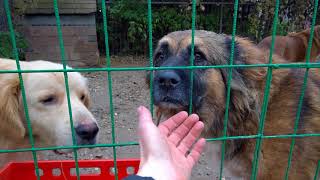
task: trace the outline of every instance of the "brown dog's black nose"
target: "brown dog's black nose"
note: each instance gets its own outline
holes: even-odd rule
[[[97,133],[98,133],[99,129],[96,123],[91,123],[89,124],[82,124],[78,125],[75,129],[76,134],[81,138],[83,139],[90,140],[96,137]]]
[[[180,83],[181,79],[177,73],[173,71],[163,71],[158,73],[158,77],[157,78],[159,85],[164,87],[171,88],[176,86]]]

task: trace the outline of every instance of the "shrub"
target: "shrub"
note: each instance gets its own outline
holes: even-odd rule
[[[13,59],[15,58],[11,40],[10,33],[8,32],[0,32],[0,57],[4,58],[8,58]],[[26,50],[28,46],[26,41],[19,33],[15,33],[16,39],[17,48],[19,55],[19,59],[21,60],[25,60],[25,50]]]

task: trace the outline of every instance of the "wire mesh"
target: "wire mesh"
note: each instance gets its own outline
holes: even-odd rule
[[[267,111],[268,102],[270,90],[270,86],[272,79],[272,68],[268,68],[267,74],[267,78],[265,87],[264,96],[263,100],[261,113],[259,126],[258,133],[259,137],[256,143],[254,158],[252,165],[252,170],[251,179],[256,179],[258,168],[258,164],[259,160],[260,150],[262,142],[262,138],[261,137],[263,136],[264,124]],[[277,0],[276,3],[275,11],[274,16],[272,34],[272,39],[270,51],[269,60],[269,64],[272,64],[272,57],[275,44],[275,39],[277,28],[278,17],[280,2],[281,1]]]
[[[308,79],[308,73],[310,68],[320,68],[320,63],[310,63],[310,56],[316,16],[318,8],[314,8],[312,20],[311,33],[308,43],[308,47],[306,57],[306,63],[284,64],[273,64],[272,59],[277,29],[280,0],[276,0],[275,5],[271,44],[268,64],[238,65],[233,65],[234,57],[235,41],[236,33],[238,8],[239,4],[238,0],[234,1],[232,37],[232,41],[230,53],[230,59],[228,65],[200,66],[194,66],[194,41],[196,25],[196,0],[192,0],[191,49],[190,65],[181,67],[154,67],[153,62],[152,35],[152,0],[147,0],[148,12],[148,18],[149,67],[137,67],[119,68],[111,67],[111,61],[109,52],[107,12],[105,0],[101,1],[103,17],[103,25],[106,53],[106,67],[96,68],[68,69],[66,64],[67,60],[65,56],[64,44],[60,21],[58,6],[57,0],[53,1],[56,22],[63,69],[22,70],[20,66],[14,31],[9,7],[8,0],[4,0],[4,6],[8,22],[9,29],[16,62],[17,70],[0,70],[0,74],[5,73],[17,73],[19,77],[23,103],[24,111],[26,118],[31,148],[25,148],[4,150],[0,148],[0,153],[28,152],[31,151],[33,156],[34,166],[37,178],[40,179],[37,155],[35,154],[39,151],[65,149],[71,149],[73,150],[77,179],[81,179],[79,170],[77,149],[81,148],[104,147],[109,147],[113,149],[113,156],[115,175],[115,179],[118,179],[116,147],[139,145],[137,142],[116,142],[115,121],[112,94],[112,71],[150,71],[150,109],[153,114],[153,71],[171,69],[186,69],[190,70],[190,82],[189,113],[192,113],[193,77],[193,70],[200,69],[211,69],[228,68],[227,87],[226,108],[224,119],[223,137],[208,138],[207,141],[223,141],[222,146],[219,176],[222,180],[225,155],[226,141],[238,139],[256,139],[256,144],[252,169],[251,179],[256,179],[259,165],[259,157],[261,146],[263,139],[282,138],[292,138],[288,159],[288,163],[285,174],[285,179],[289,178],[291,163],[296,138],[313,137],[320,137],[320,134],[297,134],[297,130],[304,96]],[[23,79],[23,73],[43,73],[45,72],[59,72],[64,73],[64,78],[66,89],[73,144],[70,146],[60,146],[36,148],[34,143],[26,96]],[[74,132],[68,80],[68,72],[107,72],[108,88],[109,92],[110,114],[112,134],[112,144],[83,145],[77,145]],[[268,68],[263,100],[260,117],[259,129],[257,135],[240,136],[227,136],[227,127],[229,116],[230,97],[232,76],[232,70],[235,68],[256,68],[258,67],[264,67]],[[292,134],[274,135],[263,135],[264,123],[267,111],[270,86],[272,79],[272,70],[282,68],[304,68],[306,69],[300,95],[297,114],[296,115],[294,129]],[[314,179],[318,178],[320,162],[319,159],[315,172]],[[314,0],[314,7],[318,7],[318,0]]]
[[[297,134],[299,121],[300,120],[300,116],[302,109],[303,102],[307,85],[309,72],[309,68],[306,68],[306,71],[305,71],[303,84],[301,90],[301,94],[299,100],[298,108],[297,112],[294,126],[294,130],[293,134]],[[306,57],[306,63],[309,63],[310,61],[310,56],[311,52],[312,44],[314,33],[314,27],[315,25],[317,12],[318,8],[314,8],[312,22],[312,24],[310,32],[310,36],[308,42],[307,52]],[[291,142],[287,168],[285,174],[285,179],[288,180],[289,176],[290,166],[291,168],[291,162],[293,154],[294,147],[295,143],[295,138],[292,138],[292,142]],[[313,7],[318,7],[318,0],[315,0],[315,6]]]
[[[65,53],[63,37],[60,20],[58,5],[57,0],[54,0],[54,11],[56,19],[57,30],[59,42],[60,51],[61,55],[61,60],[63,65],[63,69],[67,69]],[[69,118],[71,131],[72,137],[72,141],[73,145],[76,145],[76,139],[73,124],[72,108],[71,106],[70,95],[68,77],[68,73],[66,72],[64,72],[64,82],[65,84],[67,97],[68,111],[70,119]],[[80,176],[78,160],[77,148],[73,148],[73,153],[75,162],[76,172],[77,179],[80,180]]]
[[[112,89],[112,81],[111,72],[109,71],[107,72],[108,80],[109,99],[110,108],[109,106],[109,108],[111,120],[112,138],[112,142],[114,145],[116,141],[115,128],[114,110],[113,106]],[[106,57],[106,61],[107,67],[111,68],[111,63],[109,49],[108,32],[107,25],[106,6],[105,0],[102,0],[101,3],[102,3],[103,21],[104,35],[105,39]],[[114,167],[115,179],[118,180],[118,176],[117,161],[116,146],[113,146],[113,153]]]
[[[33,159],[34,163],[35,170],[37,178],[38,179],[40,179],[39,175],[38,162],[34,144],[34,139],[32,135],[33,134],[32,131],[31,123],[28,110],[28,106],[27,102],[25,89],[24,87],[24,83],[21,71],[20,73],[18,73],[19,78],[20,86],[22,93],[23,108],[25,109],[24,113],[26,118],[27,123],[27,127],[29,135],[29,140],[32,148],[31,149]],[[13,51],[16,62],[17,70],[21,70],[20,64],[19,61],[19,57],[16,43],[14,30],[13,27],[9,5],[9,4],[8,0],[5,0],[4,3],[5,10],[7,18],[10,35],[13,48]]]
[[[229,112],[231,93],[231,85],[233,68],[229,68],[228,71],[227,83],[226,108],[224,118],[223,127],[224,125],[223,132],[223,137],[226,137],[227,135],[227,129],[229,116]],[[234,57],[235,39],[237,22],[238,6],[238,0],[235,0],[234,7],[233,21],[232,38],[232,42],[231,46],[230,55],[229,65],[233,65]],[[221,180],[223,176],[223,172],[225,155],[226,142],[227,141],[223,140],[221,148],[221,154],[220,169],[219,180]]]

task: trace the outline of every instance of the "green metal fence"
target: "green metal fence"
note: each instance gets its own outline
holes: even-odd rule
[[[38,151],[63,149],[73,149],[74,158],[75,162],[77,179],[80,179],[80,175],[78,161],[77,149],[89,147],[109,147],[113,149],[114,159],[115,178],[118,179],[117,170],[117,163],[116,148],[120,146],[130,146],[137,145],[138,142],[116,143],[115,138],[116,133],[115,128],[113,103],[112,94],[112,80],[111,71],[151,71],[169,69],[189,69],[192,78],[194,69],[222,68],[228,68],[227,88],[226,109],[224,119],[224,123],[223,136],[221,137],[207,139],[207,141],[222,141],[222,149],[220,167],[220,180],[223,176],[224,153],[227,140],[242,139],[257,139],[256,147],[252,169],[251,179],[256,179],[257,175],[260,150],[263,139],[278,138],[292,138],[285,176],[286,180],[288,179],[293,152],[293,148],[295,144],[295,138],[302,137],[320,137],[320,134],[297,134],[297,130],[302,106],[303,99],[308,79],[308,73],[310,68],[320,68],[320,63],[310,63],[310,55],[317,11],[318,9],[318,0],[314,0],[314,7],[312,22],[311,33],[308,44],[306,59],[306,63],[288,64],[272,64],[272,54],[274,47],[277,28],[278,14],[280,4],[280,0],[276,0],[274,15],[272,37],[272,44],[268,64],[242,65],[233,65],[237,17],[239,1],[235,0],[234,5],[232,41],[230,61],[228,65],[204,66],[194,66],[194,41],[196,18],[196,0],[192,0],[192,51],[190,61],[190,66],[184,67],[153,67],[152,30],[152,13],[151,0],[147,0],[148,10],[149,49],[149,67],[112,68],[111,64],[109,52],[106,9],[105,0],[102,0],[103,23],[104,27],[106,54],[106,67],[98,68],[66,69],[66,61],[63,38],[61,29],[58,6],[57,0],[53,0],[58,35],[63,69],[54,70],[50,69],[36,70],[24,70],[20,68],[19,60],[14,31],[12,23],[8,0],[4,0],[4,5],[6,13],[16,62],[17,70],[0,70],[0,73],[17,73],[19,76],[23,102],[29,135],[29,140],[32,148],[15,149],[7,150],[0,149],[0,153],[7,153],[32,151],[37,180],[41,178],[39,172],[37,156],[36,155]],[[64,77],[66,88],[66,92],[68,100],[68,107],[72,134],[73,146],[67,146],[36,148],[34,145],[34,140],[32,136],[32,130],[30,122],[23,81],[22,77],[22,73],[40,73],[43,72],[60,72],[64,73]],[[73,124],[68,82],[68,72],[100,72],[107,72],[108,76],[108,83],[110,107],[110,111],[112,130],[112,144],[83,145],[76,145]],[[227,136],[227,124],[229,115],[230,91],[230,83],[232,79],[232,68],[254,68],[256,67],[268,67],[267,78],[261,112],[258,134],[246,136]],[[293,134],[275,135],[264,136],[264,122],[266,115],[271,79],[272,81],[272,71],[279,68],[305,68],[304,82],[301,88],[302,91],[299,99],[298,110],[296,116],[294,130]],[[150,81],[150,108],[153,113],[153,107],[152,92],[153,82],[151,76]],[[317,165],[314,180],[318,179],[320,164],[320,159]],[[190,97],[190,103],[189,112],[192,112],[192,97]],[[190,91],[192,92],[193,77],[191,80],[191,86]]]

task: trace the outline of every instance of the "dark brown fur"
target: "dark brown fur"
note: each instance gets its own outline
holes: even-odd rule
[[[259,120],[262,105],[267,74],[267,68],[258,68],[234,69],[231,86],[231,94],[227,134],[229,136],[254,135],[258,133]],[[289,134],[293,133],[295,119],[298,107],[303,81],[305,69],[273,69],[272,74],[272,80],[270,90],[268,108],[265,121],[264,135],[272,135]],[[201,72],[201,79],[205,82],[206,88],[201,102],[201,106],[194,109],[194,113],[197,113],[205,124],[205,137],[218,137],[222,136],[226,99],[226,81],[228,69],[209,69]],[[273,139],[263,139],[260,153],[258,179],[267,180],[274,180],[283,179],[287,165],[288,156],[291,142],[291,138],[275,138]],[[295,143],[289,178],[294,180],[313,179],[317,162],[320,158],[320,136],[312,137],[297,138]],[[320,79],[319,70],[310,69],[309,74],[309,78],[305,94],[297,134],[311,133],[320,133]],[[256,139],[227,140],[225,166],[231,171],[233,175],[242,177],[246,179],[250,178],[254,153],[256,144]],[[216,65],[227,64],[230,57],[230,37],[205,31],[196,31],[195,40],[195,47],[200,46],[201,51],[205,53],[209,65]],[[269,55],[267,51],[263,51],[247,40],[242,38],[237,37],[236,40],[234,64],[258,64],[267,63]],[[161,40],[155,54],[159,51],[159,46],[164,42],[168,43],[172,54],[177,56],[191,43],[191,35],[190,31],[179,31],[168,34]],[[157,110],[157,116],[163,115],[167,117],[183,109],[180,108],[170,108],[162,105],[158,105]],[[286,61],[274,54],[273,59],[273,63],[286,63]]]
[[[276,36],[275,40],[274,53],[275,53],[281,56],[285,59],[292,62],[302,62],[306,60],[307,51],[309,38],[310,38],[310,29],[308,29],[303,31],[295,33],[290,33],[286,36]],[[315,26],[313,39],[312,42],[312,47],[310,55],[310,61],[314,61],[317,60],[317,56],[319,56],[320,52],[320,26]],[[264,39],[258,44],[258,47],[263,49],[268,50],[271,48],[272,37],[270,36],[269,36]]]

